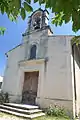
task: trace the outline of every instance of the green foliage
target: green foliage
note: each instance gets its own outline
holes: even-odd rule
[[[50,8],[55,15],[56,16],[52,19],[52,23],[56,25],[56,26],[59,25],[61,26],[63,22],[68,23],[70,21],[72,21],[72,29],[75,33],[76,32],[80,29],[80,0],[34,0],[34,3],[39,2],[40,5],[45,4],[46,9],[47,8]],[[0,10],[1,14],[2,14],[6,13],[8,17],[12,19],[12,21],[16,19],[18,19],[16,18],[20,15],[22,18],[24,20],[26,16],[26,11],[29,12],[33,11],[33,9],[31,5],[31,1],[33,0],[0,0]]]
[[[26,2],[24,2],[24,6],[25,10],[29,12],[33,11],[32,7]]]
[[[71,41],[72,45],[75,44],[78,46],[80,43],[80,36],[77,36],[73,37]]]
[[[5,30],[7,29],[3,27],[0,27],[0,35],[4,35]]]
[[[26,16],[25,10],[22,6],[21,11],[21,16],[23,20],[27,17]]]
[[[31,0],[22,0],[24,1],[18,0],[0,0],[0,10],[2,14],[6,13],[9,19],[10,17],[10,16],[14,18],[14,20],[17,19],[17,18],[20,14],[23,20],[24,20],[26,16],[26,11],[29,12],[33,11],[33,10],[30,4],[31,2]]]
[[[39,2],[40,5],[44,3],[45,3],[45,7],[48,8],[50,8],[52,11],[52,13],[55,13],[55,17],[53,18],[52,23],[54,23],[56,26],[59,25],[61,26],[63,22],[68,23],[71,19],[72,23],[72,29],[75,33],[76,32],[80,29],[80,19],[79,21],[80,17],[80,0],[34,0],[34,3]]]
[[[30,4],[31,2],[31,0],[22,0],[24,1],[18,0],[0,0],[0,13],[2,14],[6,13],[8,17],[11,21],[16,21],[19,15],[21,16],[23,20],[26,18],[26,11],[29,12],[33,11],[33,9]],[[4,35],[4,33],[6,29],[2,27],[0,27],[0,35]]]
[[[69,118],[69,115],[68,117],[66,110],[62,107],[60,107],[56,105],[54,107],[50,106],[46,111],[47,115],[51,116],[62,117]]]
[[[59,25],[61,26],[63,22],[63,19],[62,19],[64,15],[62,11],[61,13],[54,15],[56,16],[52,19],[52,23],[56,25],[56,26]]]
[[[0,104],[7,103],[9,102],[9,98],[8,93],[5,93],[5,95],[2,91],[0,94]]]

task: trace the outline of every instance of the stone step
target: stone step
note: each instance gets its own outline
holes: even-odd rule
[[[10,103],[4,103],[5,106],[9,106],[19,108],[28,110],[33,109],[38,109],[40,107],[31,105],[22,104]]]
[[[27,110],[19,108],[9,106],[1,105],[0,104],[0,108],[3,109],[14,111],[26,114],[33,114],[42,112],[42,110],[38,109],[34,109],[30,110],[32,109],[28,110]]]
[[[2,109],[0,107],[0,111],[3,112],[7,113],[21,117],[28,118],[29,119],[36,118],[42,116],[46,115],[44,114],[46,113],[39,113],[28,115],[21,113],[15,112],[10,110]]]

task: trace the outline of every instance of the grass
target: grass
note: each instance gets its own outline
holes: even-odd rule
[[[56,117],[52,116],[53,117],[49,116],[44,116],[46,117],[43,117],[35,119],[33,120],[71,120],[69,119],[60,117]]]
[[[0,120],[3,120],[5,118],[7,120],[28,120],[26,119],[21,117],[17,117],[13,115],[8,114],[0,112]],[[54,117],[48,116],[43,116],[45,117],[40,117],[32,120],[71,120],[67,118],[57,117],[52,116]]]

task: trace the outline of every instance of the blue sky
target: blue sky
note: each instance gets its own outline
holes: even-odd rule
[[[2,15],[0,13],[0,26],[6,27],[7,29],[4,35],[5,36],[0,36],[0,75],[3,76],[4,74],[4,72],[6,64],[6,58],[5,53],[9,50],[16,46],[17,45],[21,43],[22,37],[22,33],[24,33],[27,27],[28,13],[26,19],[23,21],[20,17],[17,22],[18,23],[12,22],[8,19],[8,18],[6,14]],[[55,27],[55,26],[51,24],[51,19],[53,15],[53,13],[52,15],[49,9],[48,11],[50,12],[49,19],[50,17],[49,24],[51,26],[52,30],[55,35],[79,35],[80,33],[80,31],[79,31],[75,34],[72,30],[72,24],[71,22],[67,24],[64,24],[60,27]],[[32,4],[32,5],[34,9],[35,10],[39,8],[40,8],[39,4],[37,2],[36,4]],[[40,7],[43,9],[44,9],[44,5],[42,6]]]

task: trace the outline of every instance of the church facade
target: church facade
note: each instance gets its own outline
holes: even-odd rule
[[[79,49],[76,45],[71,46],[71,39],[75,36],[65,35],[54,35],[48,25],[48,12],[45,10],[38,9],[40,10],[35,11],[29,18],[28,24],[28,28],[22,36],[23,36],[21,44],[17,46],[11,50],[6,53],[7,59],[6,69],[5,70],[2,88],[3,93],[8,92],[10,100],[10,102],[22,103],[27,104],[34,104],[38,105],[43,108],[49,107],[51,105],[58,105],[63,106],[68,109],[73,111],[74,116],[79,113],[80,105],[80,76],[80,71],[79,64],[80,66],[79,56],[80,58]]]

